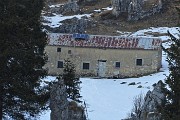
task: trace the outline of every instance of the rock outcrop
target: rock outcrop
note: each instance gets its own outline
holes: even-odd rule
[[[73,0],[69,0],[69,2],[65,4],[64,5],[62,8],[60,12],[62,13],[60,14],[65,14],[69,12],[75,12],[79,11],[79,4],[78,6],[77,1]]]
[[[68,101],[67,99],[66,90],[63,80],[58,80],[58,82],[54,84],[53,84],[52,88],[50,92],[50,102],[51,116],[51,120],[86,120],[86,116],[84,110],[84,108],[76,103],[77,102],[70,100],[72,101]]]
[[[51,13],[62,14],[73,13],[71,14],[78,12],[79,12],[80,8],[79,10],[79,5],[78,5],[76,0],[70,0],[66,3],[62,4],[56,4],[58,3],[51,1],[53,0],[48,0],[50,1],[47,1],[45,8],[46,12]]]
[[[112,3],[113,9],[112,13],[117,17],[121,15],[121,13],[126,13],[128,17],[127,20],[130,21],[135,21],[143,18],[146,17],[150,16],[156,13],[160,12],[160,11],[162,8],[162,2],[161,0],[157,0],[154,5],[150,8],[146,10],[147,9],[142,9],[148,6],[145,5],[145,2],[148,2],[149,0],[121,0],[112,0]]]
[[[142,96],[138,97],[137,97],[136,101],[138,101],[134,103],[135,108],[136,107],[134,111],[133,109],[130,115],[129,118],[123,120],[161,120],[161,113],[159,111],[159,107],[164,106],[166,98],[165,93],[166,89],[164,83],[161,81],[160,81],[156,84],[154,84],[154,89],[152,91],[148,91],[144,99]]]
[[[161,119],[161,115],[158,111],[158,107],[163,105],[165,102],[166,97],[164,92],[165,88],[164,87],[164,83],[161,81],[158,82],[158,83],[154,85],[154,87],[153,91],[148,91],[146,95],[144,100],[144,104],[142,108],[141,120],[159,120]]]
[[[48,31],[56,33],[73,33],[71,34],[76,33],[86,33],[86,29],[92,26],[93,24],[94,26],[94,22],[90,20],[85,16],[80,19],[76,17],[72,18],[73,19],[68,19],[61,22],[63,24],[58,27],[54,28],[52,28],[48,26],[44,26],[44,29],[45,27]]]
[[[66,93],[66,89],[62,80],[59,80],[58,82],[53,85],[51,90],[50,93],[50,102],[51,116],[51,120],[68,120],[68,109],[69,103],[67,99]]]

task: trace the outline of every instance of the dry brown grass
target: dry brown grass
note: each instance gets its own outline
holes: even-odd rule
[[[180,6],[176,2],[180,0],[169,0],[170,2],[166,8],[160,13],[158,13],[150,17],[145,18],[141,20],[133,22],[128,22],[127,19],[127,15],[122,15],[119,17],[118,18],[110,16],[108,13],[109,12],[103,14],[101,18],[98,13],[94,13],[91,17],[95,20],[93,21],[97,21],[97,25],[95,27],[89,28],[85,31],[90,34],[97,34],[116,35],[120,35],[116,32],[117,30],[121,31],[125,31],[134,32],[141,29],[145,29],[151,27],[172,27],[177,26],[178,23],[180,23],[179,20],[178,14],[175,8],[175,6]],[[100,9],[107,7],[111,5],[111,0],[96,0],[98,1],[92,4],[85,3],[81,3],[80,5],[80,9],[81,7],[83,13],[91,13],[95,10]],[[146,9],[149,9],[152,5],[157,3],[159,1],[157,0],[149,0],[145,3],[146,5]],[[67,0],[54,0],[59,2],[63,2],[62,3],[69,1]]]
[[[158,0],[148,0],[144,2],[143,10],[144,8],[144,10],[148,10],[152,8],[154,5],[158,4]]]
[[[111,0],[97,0],[99,1],[89,4],[91,3],[82,3],[80,6],[80,10],[81,8],[83,12],[88,13],[92,13],[94,10],[103,8],[111,5]]]
[[[87,31],[88,33],[93,34],[98,34],[115,35],[120,35],[116,32],[117,30],[121,31],[125,31],[134,32],[141,29],[146,29],[150,27],[175,27],[179,23],[179,19],[177,11],[175,7],[176,6],[178,6],[175,1],[172,0],[168,5],[168,6],[163,12],[159,13],[156,14],[150,17],[147,17],[141,20],[132,22],[128,22],[126,17],[122,16],[115,18],[116,17],[109,19],[110,18],[104,19],[99,19],[99,17],[92,18],[99,22],[98,23],[96,27],[90,28]],[[153,1],[156,2],[156,0]]]

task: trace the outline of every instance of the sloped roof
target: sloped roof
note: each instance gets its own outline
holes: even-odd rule
[[[97,35],[89,35],[87,38],[89,39],[75,39],[75,37],[73,37],[73,34],[68,34],[54,33],[50,33],[49,35],[48,33],[49,42],[48,40],[48,45],[69,46],[78,47],[87,47],[102,48],[106,48],[123,49],[158,49],[162,46],[161,45],[162,42],[160,38],[152,37],[127,37],[115,36]]]

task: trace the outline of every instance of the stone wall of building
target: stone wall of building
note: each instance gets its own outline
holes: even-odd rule
[[[161,45],[161,40],[158,38],[148,38],[136,37],[132,38],[128,37],[112,36],[98,35],[76,34],[59,34],[53,33],[55,34],[49,34],[49,46],[46,46],[46,53],[48,54],[49,60],[45,67],[49,68],[49,74],[55,75],[57,74],[61,74],[64,68],[57,68],[58,64],[59,63],[63,64],[64,59],[70,58],[76,66],[76,70],[77,74],[82,75],[100,76],[101,72],[103,77],[110,77],[114,76],[127,77],[142,75],[151,73],[156,72],[160,69],[161,65],[162,53],[160,45]],[[83,68],[84,64],[88,65],[88,68]],[[140,61],[140,65],[139,66],[137,62]],[[59,53],[56,49],[60,49]],[[81,37],[84,38],[85,39],[81,39]]]
[[[161,66],[161,53],[156,50],[146,50],[120,49],[116,49],[90,48],[72,47],[54,46],[46,46],[46,51],[49,57],[49,60],[45,67],[48,67],[49,71],[49,74],[53,74],[54,75],[59,74],[63,72],[63,68],[57,68],[58,64],[58,61],[63,61],[68,58],[72,59],[72,60],[76,66],[76,70],[77,74],[82,75],[86,75],[97,76],[98,70],[98,61],[101,60],[105,60],[106,62],[105,75],[106,73],[105,77],[110,77],[114,76],[119,75],[122,77],[129,76],[136,76],[150,73],[157,72]],[[143,65],[141,66],[137,66],[136,64],[136,60],[138,59],[142,59],[143,63]],[[83,68],[83,63],[89,63],[89,69],[85,70]],[[116,62],[120,62],[120,67],[115,67]],[[61,52],[57,52],[57,48],[61,48]]]

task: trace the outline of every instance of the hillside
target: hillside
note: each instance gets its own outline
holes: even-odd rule
[[[118,31],[122,31],[126,32],[126,31],[130,32],[134,32],[138,30],[147,28],[152,27],[175,27],[179,23],[179,19],[177,11],[174,6],[178,6],[177,1],[178,0],[170,0],[168,1],[166,0],[166,3],[164,3],[164,7],[162,11],[160,13],[156,13],[156,14],[150,17],[147,17],[141,20],[135,21],[127,21],[127,16],[128,15],[124,14],[119,17],[116,17],[111,14],[111,11],[103,11],[103,8],[111,7],[111,3],[110,0],[99,0],[95,2],[78,2],[78,6],[79,5],[81,10],[81,14],[91,14],[91,18],[92,18],[96,25],[88,28],[86,30],[88,34],[99,34],[114,35],[118,35],[120,34],[116,32]],[[150,0],[152,1],[146,3],[145,5],[146,9],[152,6],[150,5],[156,0]],[[68,0],[54,0],[55,2],[54,4],[64,3]],[[68,14],[66,15],[72,15],[72,13]],[[99,10],[102,12],[97,12]]]
[[[97,33],[94,31],[98,31],[98,34],[111,34],[115,35],[117,34],[116,32],[117,30],[122,31],[126,31],[133,32],[138,30],[147,28],[152,27],[163,27],[161,26],[172,27],[177,26],[178,20],[179,20],[177,12],[174,6],[176,5],[176,2],[170,1],[171,2],[167,5],[165,10],[164,10],[160,13],[150,17],[137,21],[132,22],[128,22],[125,17],[125,16],[120,17],[116,18],[115,17],[102,19],[103,18],[98,17],[94,17],[94,19],[98,21],[98,23],[97,27],[92,28],[87,30],[89,34],[90,33],[95,34]],[[107,7],[109,5],[107,4],[103,7]],[[99,4],[103,5],[104,2],[100,3]],[[99,7],[102,8],[102,6]],[[100,5],[95,5],[98,6]]]

